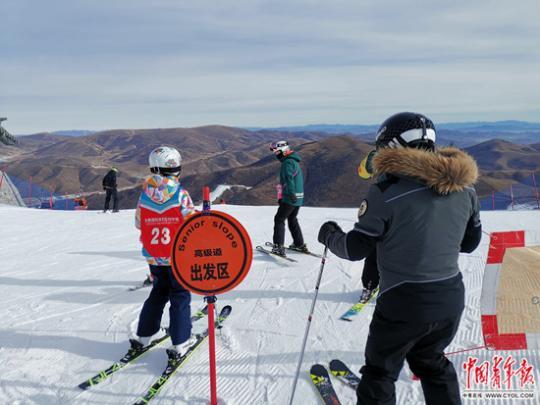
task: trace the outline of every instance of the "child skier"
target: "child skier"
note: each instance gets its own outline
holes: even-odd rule
[[[181,171],[181,155],[174,147],[162,146],[153,150],[149,156],[150,171],[154,173],[145,180],[136,212],[136,227],[141,230],[142,254],[147,260],[153,280],[152,289],[141,310],[136,336],[129,340],[134,351],[147,345],[152,337],[160,330],[162,316],[165,305],[170,301],[170,325],[169,330],[173,346],[166,351],[170,362],[178,359],[185,353],[194,340],[191,334],[190,305],[191,294],[177,282],[172,273],[170,253],[174,235],[185,218],[194,212],[194,206],[188,193],[181,185],[178,177]]]

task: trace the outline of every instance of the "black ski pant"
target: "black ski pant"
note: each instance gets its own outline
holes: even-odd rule
[[[459,385],[456,372],[452,364],[443,354],[444,349],[450,344],[456,333],[459,324],[460,316],[439,321],[426,323],[395,321],[384,318],[376,308],[373,316],[366,345],[365,356],[366,364],[361,369],[362,377],[357,390],[358,405],[396,405],[395,383],[406,359],[412,372],[420,378],[426,405],[454,405],[461,404]]]
[[[106,188],[106,195],[104,207],[104,211],[108,210],[111,198],[112,196],[113,202],[113,211],[118,211],[118,196],[117,189],[115,188]]]
[[[180,285],[174,277],[171,266],[161,266],[149,265],[151,273],[153,277],[153,286],[149,296],[144,304],[140,314],[137,335],[143,337],[150,337],[159,331],[164,308],[170,300],[169,317],[169,331],[173,345],[177,345],[186,341],[191,336],[191,310],[190,308],[191,296],[190,292]]]
[[[364,262],[364,266],[362,274],[362,284],[364,288],[372,290],[379,286],[379,274],[377,264],[377,255],[375,248],[366,258]]]
[[[300,207],[281,202],[280,201],[278,210],[274,218],[274,224],[273,243],[275,244],[284,245],[285,235],[285,220],[287,220],[289,229],[292,236],[294,245],[299,246],[305,244],[300,226],[298,222],[297,217]]]

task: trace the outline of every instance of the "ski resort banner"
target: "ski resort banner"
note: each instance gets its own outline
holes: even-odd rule
[[[191,216],[182,224],[175,237],[172,255],[174,277],[186,288],[195,293],[206,296],[224,293],[234,288],[241,283],[248,273],[252,262],[252,244],[249,236],[242,224],[233,217],[223,212],[211,210]]]
[[[490,244],[484,274],[481,302],[482,328],[485,343],[488,348],[498,350],[509,350],[540,349],[540,233],[531,231],[520,230],[508,232],[494,232],[490,234]]]

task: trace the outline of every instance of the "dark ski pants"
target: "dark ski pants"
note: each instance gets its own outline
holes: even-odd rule
[[[364,288],[372,290],[379,286],[379,274],[377,265],[376,250],[373,250],[366,258],[364,262],[364,266],[362,274],[362,284]]]
[[[275,244],[284,245],[285,235],[285,220],[287,220],[289,229],[293,238],[294,245],[299,246],[304,244],[304,241],[300,226],[298,222],[297,217],[300,207],[281,202],[280,201],[278,210],[274,218],[274,226],[273,243]]]
[[[118,211],[118,196],[117,189],[107,188],[106,191],[106,195],[104,207],[104,211],[108,210],[111,198],[112,196],[113,204],[113,211]]]
[[[164,308],[166,304],[170,301],[170,309],[169,307],[170,320],[169,331],[173,345],[177,345],[186,341],[191,336],[191,313],[190,309],[191,295],[188,291],[177,282],[172,273],[172,268],[169,266],[159,266],[149,265],[151,274],[153,275],[153,286],[149,296],[144,304],[140,314],[137,335],[143,337],[148,337],[157,333],[160,327]]]
[[[454,405],[461,404],[459,385],[456,372],[451,362],[444,356],[443,351],[451,342],[458,328],[460,316],[439,321],[426,323],[418,323],[394,321],[384,318],[376,308],[370,327],[365,353],[366,365],[361,368],[362,378],[357,390],[358,405],[396,405],[395,383],[406,359],[412,372],[420,378],[426,405]]]

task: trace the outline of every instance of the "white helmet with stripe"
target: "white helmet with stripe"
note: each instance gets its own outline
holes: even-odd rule
[[[181,170],[181,164],[182,160],[180,152],[176,148],[169,146],[161,146],[156,148],[150,153],[149,158],[149,164],[150,168],[153,173],[170,174],[179,174]]]

